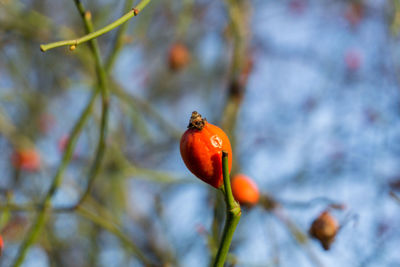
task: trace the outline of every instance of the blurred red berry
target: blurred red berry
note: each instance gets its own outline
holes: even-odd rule
[[[177,71],[183,68],[187,65],[190,60],[190,53],[186,46],[184,44],[180,43],[176,43],[171,46],[171,47],[169,51],[168,58],[168,63],[171,70],[176,71]]]
[[[236,201],[243,205],[252,206],[256,205],[259,201],[260,195],[258,188],[254,181],[245,175],[243,174],[238,174],[233,177],[231,182],[232,186],[232,192],[234,197]]]
[[[0,234],[0,257],[2,254],[4,246],[4,242],[2,237]]]
[[[345,54],[345,62],[347,69],[351,71],[355,71],[359,69],[361,67],[362,61],[362,57],[361,53],[357,50],[353,49],[354,50],[348,50]]]
[[[14,167],[21,170],[31,171],[35,171],[39,170],[40,166],[40,162],[41,162],[39,153],[33,148],[28,148],[30,149],[20,149],[14,152],[12,156],[12,162]]]
[[[289,9],[295,14],[300,14],[304,13],[305,10],[307,5],[306,0],[291,0],[289,3]]]
[[[329,249],[331,245],[334,241],[336,235],[339,228],[338,222],[336,220],[328,211],[324,211],[314,220],[309,230],[310,235],[314,238],[319,240],[324,249],[327,250]]]
[[[361,21],[364,15],[364,6],[362,3],[358,2],[352,2],[348,4],[345,11],[345,15],[344,15],[347,21],[353,26],[357,26]]]

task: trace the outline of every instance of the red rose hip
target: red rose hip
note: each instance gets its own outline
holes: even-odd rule
[[[222,129],[209,123],[204,119],[194,110],[189,123],[188,128],[181,138],[180,145],[180,152],[183,160],[188,169],[196,176],[200,179],[216,188],[220,188],[223,184],[222,165],[222,150],[228,152],[229,171],[231,170],[232,162],[232,151],[230,142],[227,136]]]

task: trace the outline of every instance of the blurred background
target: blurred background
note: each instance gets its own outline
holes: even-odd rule
[[[105,152],[89,193],[80,206],[76,205],[87,188],[96,160],[102,113],[101,96],[95,99],[61,179],[51,199],[44,226],[28,250],[22,266],[146,266],[208,266],[218,246],[218,240],[224,220],[224,203],[216,190],[193,176],[184,165],[179,152],[179,138],[186,129],[191,112],[195,110],[227,132],[233,145],[234,157],[233,174],[243,173],[255,181],[266,200],[252,208],[244,208],[232,245],[226,266],[400,266],[399,242],[400,202],[400,42],[400,1],[366,0],[353,1],[287,0],[276,1],[264,0],[188,0],[178,1],[167,0],[150,2],[137,16],[121,27],[99,37],[100,54],[106,70],[110,99]],[[58,171],[73,128],[90,102],[97,83],[95,61],[87,42],[72,51],[66,46],[41,52],[38,45],[85,35],[85,27],[73,1],[19,0],[0,0],[0,229],[5,243],[0,266],[12,266],[37,217],[44,199]],[[136,4],[133,0],[81,1],[91,15],[94,28],[99,29],[125,14]],[[329,211],[340,226],[328,251],[308,234],[311,223],[324,211]]]

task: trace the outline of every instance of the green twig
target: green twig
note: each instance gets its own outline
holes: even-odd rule
[[[89,194],[94,183],[95,179],[100,171],[101,163],[105,153],[106,145],[105,139],[106,140],[108,120],[109,106],[109,91],[107,85],[107,80],[105,71],[101,61],[100,51],[98,45],[97,40],[91,40],[90,43],[94,56],[95,62],[98,81],[98,85],[101,91],[102,97],[102,109],[100,131],[100,135],[99,140],[97,146],[95,159],[93,164],[90,170],[88,181],[86,188],[83,194],[77,203],[76,207],[81,204]],[[74,0],[76,6],[84,22],[85,26],[87,32],[93,32],[93,26],[91,20],[91,15],[86,11],[82,4],[80,0]]]
[[[83,43],[91,40],[110,31],[119,26],[138,14],[151,0],[142,0],[138,5],[126,14],[120,18],[108,25],[94,32],[88,34],[82,37],[75,39],[61,41],[45,44],[40,45],[40,49],[44,52],[51,49],[58,47],[65,46],[76,46]]]
[[[240,219],[241,214],[241,210],[240,206],[234,199],[231,188],[229,175],[228,154],[226,151],[222,151],[223,178],[224,182],[224,186],[222,190],[224,194],[227,209],[226,212],[227,216],[222,238],[215,260],[213,266],[216,267],[222,267],[226,259],[233,236],[237,225]]]

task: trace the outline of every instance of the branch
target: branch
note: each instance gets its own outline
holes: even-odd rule
[[[96,178],[100,170],[100,166],[105,153],[106,145],[106,138],[108,121],[109,105],[109,91],[107,85],[107,80],[105,70],[102,64],[101,59],[100,52],[97,40],[92,40],[90,44],[94,55],[95,62],[98,81],[98,85],[101,91],[102,95],[102,109],[100,131],[99,135],[100,135],[96,150],[96,154],[94,162],[90,169],[87,187],[76,205],[78,206],[83,202],[90,192]],[[87,32],[93,32],[93,25],[92,25],[90,12],[86,12],[80,0],[74,0],[76,6],[84,22],[85,26]]]
[[[151,266],[151,264],[148,259],[144,256],[140,249],[128,238],[126,234],[125,234],[115,225],[111,222],[86,210],[81,207],[77,207],[77,212],[80,216],[84,217],[99,226],[113,234],[117,237],[125,244],[129,247],[138,259],[147,266]]]
[[[21,246],[18,253],[13,265],[15,267],[17,267],[21,265],[30,246],[32,245],[40,231],[45,221],[46,214],[51,206],[51,199],[54,194],[58,188],[61,184],[63,177],[64,172],[68,165],[72,157],[75,146],[79,136],[91,112],[98,90],[95,90],[92,95],[86,107],[72,130],[61,162],[54,177],[50,188],[47,193],[36,218]]]
[[[39,45],[42,52],[58,47],[65,46],[76,46],[83,43],[91,40],[112,30],[117,27],[121,25],[133,17],[138,15],[139,12],[143,10],[143,8],[152,0],[142,0],[138,5],[126,14],[112,23],[94,32],[88,34],[84,36],[77,39],[66,40],[45,44]]]
[[[27,252],[36,239],[46,221],[46,215],[51,206],[51,199],[61,184],[63,178],[63,174],[71,159],[78,138],[91,112],[96,97],[99,90],[96,88],[93,92],[90,101],[72,131],[61,163],[50,187],[41,206],[42,208],[36,218],[28,234],[21,245],[17,256],[14,262],[13,266],[16,267],[20,266],[23,262]],[[102,94],[102,117],[101,130],[95,161],[90,173],[87,192],[89,192],[92,183],[99,170],[100,163],[103,157],[105,146],[105,139],[108,116],[108,91],[106,85],[106,78],[104,69],[102,68],[99,49],[96,40],[92,40],[91,43],[91,47],[95,58],[96,68],[98,79],[98,86]],[[90,18],[90,13],[86,12],[79,0],[75,0],[75,3],[84,21],[86,30],[88,33],[93,29]],[[86,195],[84,195],[83,200]]]

